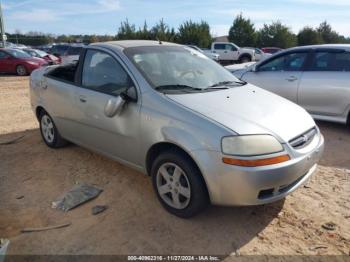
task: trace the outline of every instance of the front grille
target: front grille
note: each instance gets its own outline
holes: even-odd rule
[[[307,146],[309,144],[310,144],[313,139],[317,133],[317,131],[315,127],[311,129],[296,137],[289,141],[290,145],[294,148],[296,149],[300,149]]]

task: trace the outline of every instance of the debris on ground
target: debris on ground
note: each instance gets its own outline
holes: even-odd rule
[[[317,246],[313,246],[308,249],[311,251],[316,251],[318,249],[327,249],[328,247],[324,245],[315,245]]]
[[[335,230],[336,224],[332,222],[328,222],[324,224],[323,223],[322,228],[323,228],[327,230],[331,230],[331,231]]]
[[[19,200],[24,198],[24,195],[20,195],[15,198]]]
[[[0,239],[0,262],[3,262],[5,257],[8,246],[10,242],[8,239]]]
[[[44,227],[34,228],[25,228],[21,230],[22,233],[37,232],[49,230],[61,228],[70,226],[71,224],[71,222],[67,222],[67,223],[56,225]]]
[[[8,141],[2,142],[0,142],[0,145],[8,145],[13,144],[17,142],[22,139],[25,135],[21,135],[23,136],[20,136],[14,139]]]
[[[80,183],[80,184],[75,185],[70,191],[64,194],[61,198],[56,201],[52,203],[52,208],[60,209],[66,212],[84,203],[97,197],[103,190],[88,184],[84,183]]]
[[[96,215],[105,211],[108,207],[109,206],[103,205],[97,205],[93,207],[92,210],[92,215]]]

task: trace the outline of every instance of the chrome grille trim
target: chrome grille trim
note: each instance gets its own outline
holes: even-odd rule
[[[307,146],[309,144],[310,144],[313,139],[317,133],[317,131],[316,127],[313,127],[313,128],[296,137],[296,138],[291,139],[289,142],[292,147],[296,149],[300,149]]]

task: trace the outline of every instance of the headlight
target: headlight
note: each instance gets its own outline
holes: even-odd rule
[[[270,135],[244,135],[240,136],[224,137],[222,140],[222,151],[224,154],[240,156],[252,156],[269,154],[283,151],[283,147],[277,140],[277,139]]]

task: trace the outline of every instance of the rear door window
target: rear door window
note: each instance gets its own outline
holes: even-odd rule
[[[319,52],[315,52],[312,63],[310,69],[310,71],[350,71],[350,52],[331,52],[325,51],[327,52],[317,51]]]
[[[262,65],[257,69],[260,71],[301,71],[307,57],[307,52],[297,52],[295,53],[291,53],[284,55],[280,56],[269,61]]]

